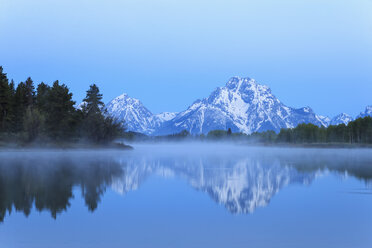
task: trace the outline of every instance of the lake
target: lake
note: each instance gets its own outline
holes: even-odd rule
[[[222,247],[372,247],[372,149],[316,149],[253,147],[229,144],[195,143],[169,144],[135,144],[133,151],[98,150],[52,151],[0,151],[0,247],[9,248],[58,247]]]

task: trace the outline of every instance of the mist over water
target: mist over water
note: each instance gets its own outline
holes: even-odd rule
[[[264,247],[370,247],[372,243],[370,233],[372,226],[372,154],[370,149],[325,149],[257,147],[223,143],[212,143],[191,142],[181,143],[133,144],[135,149],[131,151],[107,150],[44,150],[0,151],[0,247],[100,247],[104,244],[113,247],[246,247],[250,245]]]

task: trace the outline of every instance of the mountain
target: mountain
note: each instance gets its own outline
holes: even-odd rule
[[[357,118],[361,118],[369,116],[372,116],[372,105],[368,106],[367,106],[364,112],[361,112],[357,117]]]
[[[155,115],[149,110],[137,99],[129,97],[127,94],[122,94],[111,101],[106,105],[106,109],[111,116],[120,121],[124,121],[128,131],[133,131],[142,133],[147,134],[151,134],[160,127],[162,123],[174,118],[175,113],[166,112],[159,114]]]
[[[163,113],[153,115],[153,116],[150,120],[152,124],[152,129],[150,130],[157,130],[161,127],[163,123],[172,119],[176,116],[177,113],[171,112],[161,112]]]
[[[354,119],[349,115],[342,113],[331,119],[325,116],[316,115],[310,107],[296,108],[288,107],[273,95],[269,87],[259,84],[253,79],[247,78],[233,77],[228,81],[224,87],[220,87],[215,90],[206,98],[196,101],[184,111],[178,113],[166,112],[158,114],[154,114],[141,103],[138,99],[132,98],[125,94],[120,95],[107,104],[106,108],[109,114],[120,121],[125,121],[128,131],[140,132],[149,135],[163,135],[177,133],[186,130],[193,134],[205,134],[212,130],[221,129],[226,130],[230,127],[233,132],[242,132],[247,134],[269,130],[273,130],[277,132],[282,128],[292,128],[302,123],[312,123],[318,126],[322,126],[337,125],[342,123],[346,124]],[[372,116],[372,106],[367,106],[364,112],[356,117]]]
[[[353,121],[353,118],[349,115],[345,113],[342,113],[338,115],[331,119],[333,120],[330,121],[330,125],[336,125],[343,124],[347,125],[350,121]]]
[[[231,128],[233,132],[243,132],[248,134],[255,132],[270,130],[278,131],[282,128],[291,128],[296,126],[301,123],[312,123],[319,126],[327,126],[326,117],[317,116],[310,107],[299,108],[299,109],[289,107],[280,102],[278,98],[275,97],[267,86],[259,84],[253,79],[247,78],[233,77],[227,83],[225,87],[221,87],[212,92],[209,97],[196,101],[186,110],[177,114],[174,118],[164,123],[156,133],[161,134],[175,133],[186,130],[193,134],[207,133],[212,130],[219,129],[225,130]]]
[[[330,124],[331,120],[328,116],[324,116],[318,115],[316,116],[317,118],[321,123],[324,127],[328,127]]]

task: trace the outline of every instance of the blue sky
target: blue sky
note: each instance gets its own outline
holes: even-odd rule
[[[49,83],[57,79],[68,85],[74,94],[74,99],[79,102],[84,96],[90,83],[98,83],[104,95],[105,102],[124,92],[139,99],[154,113],[165,111],[182,111],[196,99],[205,97],[218,86],[223,86],[231,76],[253,77],[260,83],[268,85],[279,99],[286,104],[293,107],[310,106],[319,114],[333,116],[341,112],[356,115],[372,102],[372,0],[262,0],[258,1],[240,0],[107,0],[103,1],[73,0],[56,1],[40,0],[0,0],[0,63],[11,78],[18,82],[30,76],[37,82],[43,81]]]

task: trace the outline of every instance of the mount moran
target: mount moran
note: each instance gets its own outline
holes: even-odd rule
[[[273,130],[277,132],[282,128],[292,128],[302,123],[312,123],[319,126],[337,125],[342,123],[346,124],[354,119],[350,116],[343,113],[332,119],[315,114],[313,110],[309,107],[298,108],[298,109],[286,106],[277,98],[272,93],[269,87],[259,84],[253,79],[247,78],[233,77],[228,81],[224,87],[220,87],[213,91],[208,97],[201,100],[197,100],[184,111],[177,113],[166,112],[159,114],[154,114],[149,110],[137,99],[129,97],[127,94],[123,94],[110,101],[106,106],[107,112],[119,121],[124,121],[128,131],[140,132],[149,135],[163,135],[176,133],[186,130],[192,134],[205,134],[212,130],[221,129],[226,131],[229,127],[234,132],[242,132],[247,134],[269,130]],[[372,106],[369,106],[364,113],[361,113],[358,117],[366,116],[372,114]]]

